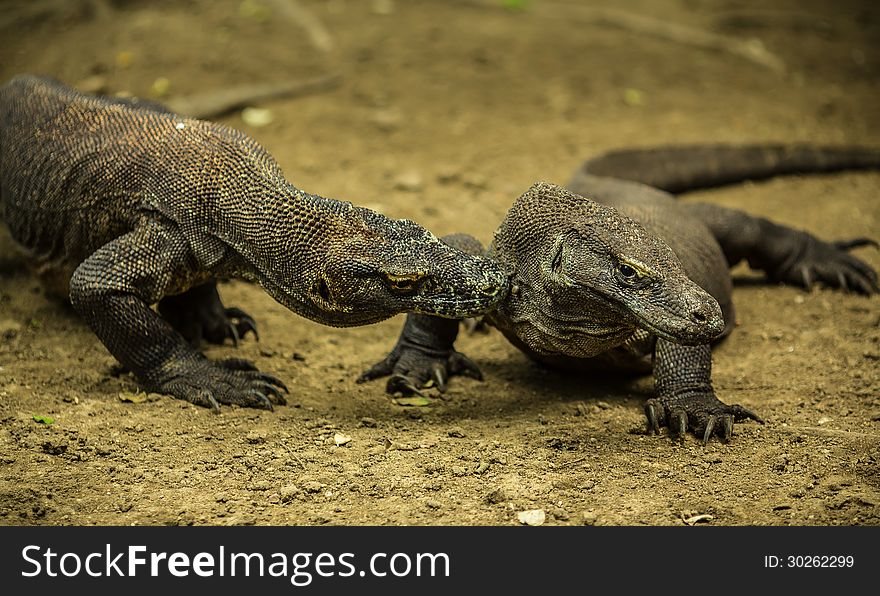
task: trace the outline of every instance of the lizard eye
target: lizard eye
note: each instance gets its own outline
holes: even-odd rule
[[[615,268],[616,276],[619,282],[632,287],[640,287],[649,282],[650,276],[642,270],[625,262],[619,261]]]
[[[624,263],[620,263],[617,267],[617,271],[627,280],[633,280],[638,279],[639,275],[636,269]]]
[[[406,277],[389,275],[387,278],[387,283],[390,291],[394,294],[407,295],[415,293],[419,288],[423,278],[419,277]]]

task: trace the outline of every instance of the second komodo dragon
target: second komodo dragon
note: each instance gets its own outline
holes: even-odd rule
[[[771,280],[810,287],[814,281],[867,295],[878,291],[877,275],[868,265],[845,251],[874,242],[865,239],[828,243],[809,235],[739,211],[706,204],[679,202],[670,193],[789,173],[880,167],[880,150],[770,146],[688,146],[613,152],[586,162],[569,184],[569,190],[539,182],[514,203],[486,252],[477,240],[460,234],[446,240],[475,254],[489,254],[512,275],[510,295],[485,318],[526,354],[546,364],[572,370],[613,369],[653,374],[656,395],[645,403],[649,428],[656,433],[665,424],[677,436],[690,429],[706,441],[715,433],[724,441],[731,435],[734,421],[758,416],[741,406],[724,404],[716,396],[711,383],[711,340],[727,335],[735,324],[729,268],[744,259],[753,267],[764,271]],[[454,348],[458,323],[422,315],[409,315],[399,341],[387,358],[362,375],[359,382],[390,374],[387,392],[414,393],[432,381],[443,391],[449,375],[464,374],[480,378],[478,367]]]
[[[202,338],[217,344],[255,330],[253,319],[240,310],[222,306],[215,279],[239,277],[259,282],[272,297],[294,312],[328,326],[353,326],[376,322],[405,311],[451,317],[474,315],[492,307],[506,293],[507,277],[496,263],[455,250],[412,221],[394,220],[359,206],[306,194],[286,181],[277,163],[260,145],[242,133],[222,125],[182,117],[146,101],[86,96],[49,79],[20,75],[0,88],[0,215],[16,241],[34,256],[38,270],[56,291],[68,293],[70,301],[112,354],[136,376],[145,390],[163,393],[217,410],[221,403],[272,409],[272,403],[283,403],[284,383],[241,359],[211,361],[195,348]]]

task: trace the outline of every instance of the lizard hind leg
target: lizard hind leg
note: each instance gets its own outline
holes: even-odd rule
[[[194,347],[198,347],[203,340],[215,344],[223,344],[229,338],[236,347],[241,338],[250,332],[259,341],[255,320],[239,308],[226,308],[221,301],[216,285],[216,281],[212,281],[193,287],[183,293],[164,297],[158,304],[158,310],[162,317]]]

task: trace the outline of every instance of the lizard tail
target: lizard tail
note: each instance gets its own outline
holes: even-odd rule
[[[646,184],[674,194],[700,189],[790,174],[832,172],[845,170],[880,169],[880,148],[853,146],[834,146],[766,144],[742,145],[707,144],[699,145],[662,146],[650,148],[617,150],[608,152],[586,161],[581,168],[582,173],[597,176],[618,178]]]

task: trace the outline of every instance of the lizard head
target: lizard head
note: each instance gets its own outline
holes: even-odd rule
[[[300,268],[296,276],[304,289],[286,289],[264,278],[260,281],[273,297],[293,310],[321,323],[340,327],[375,323],[405,311],[454,318],[464,318],[481,314],[493,308],[507,294],[508,278],[498,263],[481,256],[474,256],[453,248],[419,225],[409,220],[395,220],[373,211],[347,203],[333,202],[331,207],[336,210],[330,227],[316,231],[309,242],[310,246],[299,250],[312,250],[311,266]],[[273,275],[283,267],[273,266],[268,273]],[[290,255],[290,261],[296,261],[295,255]]]
[[[514,333],[538,353],[563,353],[570,356],[589,357],[625,341],[637,327],[674,342],[694,345],[708,342],[720,334],[724,327],[722,312],[716,300],[687,276],[677,257],[666,243],[611,207],[592,201],[550,183],[536,183],[515,202],[495,235],[490,253],[512,273],[512,292],[498,310],[512,324]]]
[[[380,320],[401,312],[410,312],[454,318],[463,318],[480,314],[492,308],[505,296],[508,285],[507,277],[498,264],[484,257],[470,255],[449,246],[423,227],[409,220],[394,220],[366,208],[353,207],[352,224],[343,243],[328,252],[324,264],[313,285],[312,298],[318,306],[328,312],[344,312],[347,319],[356,318],[359,324]]]

